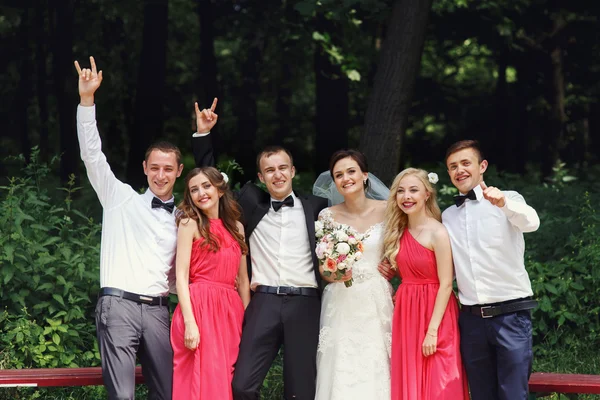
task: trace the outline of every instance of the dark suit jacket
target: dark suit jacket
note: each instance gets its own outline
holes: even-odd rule
[[[242,209],[246,240],[249,244],[249,238],[256,227],[269,210],[271,198],[269,194],[251,182],[247,182],[235,196]],[[317,220],[319,212],[328,206],[328,200],[314,195],[302,195],[295,191],[295,195],[299,198],[302,203],[304,211],[311,253],[316,280],[319,286],[322,287],[322,282],[319,270],[319,264],[315,252],[316,245],[314,221]],[[211,140],[209,135],[203,137],[193,138],[192,144],[196,167],[209,166],[215,165]],[[250,256],[248,259],[248,271],[250,279],[252,268]]]

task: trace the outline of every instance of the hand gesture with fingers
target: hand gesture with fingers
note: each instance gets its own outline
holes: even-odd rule
[[[218,115],[214,112],[216,108],[218,99],[214,98],[212,105],[209,109],[204,109],[200,110],[197,102],[195,102],[195,109],[197,128],[197,133],[206,133],[210,132],[215,125],[218,119]]]
[[[497,188],[492,186],[487,186],[483,181],[479,184],[483,192],[483,197],[491,203],[496,206],[502,208],[505,204],[505,197],[503,192]]]
[[[79,76],[79,94],[81,98],[81,104],[84,105],[89,106],[93,105],[94,100],[93,100],[95,91],[100,87],[103,78],[102,75],[102,71],[98,72],[94,58],[90,56],[90,62],[91,68],[81,68],[77,60],[74,64]]]

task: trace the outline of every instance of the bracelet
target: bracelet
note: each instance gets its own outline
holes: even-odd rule
[[[432,337],[437,338],[437,335],[434,335],[428,332],[428,333],[425,334],[428,335]]]

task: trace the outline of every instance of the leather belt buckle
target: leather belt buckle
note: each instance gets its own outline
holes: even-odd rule
[[[495,315],[487,315],[485,314],[485,310],[490,309],[493,307],[491,306],[483,306],[481,307],[480,308],[480,313],[482,318],[490,318],[494,316]]]
[[[151,297],[149,297],[141,295],[140,294],[139,299],[142,303],[143,302],[150,304],[152,303],[154,299]],[[160,303],[160,300],[159,301]]]
[[[286,296],[289,294],[286,292],[282,292],[279,290],[283,287],[279,286],[278,286],[276,291],[276,295]]]

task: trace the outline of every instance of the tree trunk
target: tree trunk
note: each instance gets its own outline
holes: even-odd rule
[[[543,139],[546,148],[543,154],[541,169],[543,177],[549,177],[553,173],[552,168],[560,158],[560,152],[564,146],[563,142],[564,130],[564,126],[566,121],[565,106],[565,94],[563,68],[562,54],[562,50],[560,46],[556,45],[549,54],[550,70],[550,76],[547,78],[549,87],[548,90],[547,100],[550,105],[550,115],[548,121],[547,137]]]
[[[21,50],[21,64],[19,69],[20,73],[18,91],[13,106],[13,113],[16,117],[16,126],[15,135],[20,144],[20,151],[28,161],[31,151],[31,141],[29,137],[29,124],[28,120],[29,116],[29,103],[32,97],[33,93],[31,82],[32,71],[29,47],[29,6],[25,6],[23,12],[21,22],[19,29],[19,39]]]
[[[512,109],[508,97],[508,84],[506,78],[506,69],[508,66],[508,58],[506,52],[502,52],[497,59],[498,67],[498,75],[495,93],[495,112],[496,116],[495,127],[495,135],[487,135],[488,142],[486,147],[482,142],[484,148],[496,149],[495,159],[498,161],[494,162],[499,170],[515,170],[515,162],[510,153],[514,151],[515,141],[514,134],[510,127],[510,121],[512,117],[510,110]]]
[[[144,23],[142,47],[139,68],[135,105],[135,125],[131,137],[127,167],[127,179],[129,184],[136,189],[147,185],[141,166],[146,150],[152,142],[162,135],[164,119],[164,103],[166,71],[166,52],[168,17],[168,0],[144,0]]]
[[[349,105],[349,85],[346,77],[339,66],[332,64],[327,54],[317,44],[315,54],[316,109],[315,169],[315,173],[318,174],[329,169],[329,160],[334,151],[348,147]],[[336,27],[323,17],[318,17],[317,22],[317,31],[330,33],[333,37],[337,37]]]
[[[400,163],[401,149],[407,126],[408,114],[411,104],[412,92],[419,69],[426,30],[432,0],[395,0],[392,13],[382,48],[381,56],[376,74],[374,87],[371,93],[365,119],[365,127],[360,147],[370,161],[371,169],[382,181],[389,184],[398,171]]]
[[[197,10],[200,27],[200,35],[199,52],[200,54],[199,67],[197,78],[198,101],[200,109],[206,108],[210,107],[214,98],[219,98],[218,108],[215,113],[219,114],[219,109],[223,109],[224,99],[220,97],[219,87],[217,77],[217,63],[214,48],[214,8],[211,0],[198,0]],[[224,149],[224,144],[222,138],[218,133],[219,123],[213,129],[214,136],[212,135],[213,146],[216,154],[221,154]],[[191,110],[193,105],[189,105]]]
[[[591,163],[595,162],[596,163],[600,162],[600,103],[596,102],[590,104],[588,116],[589,124],[589,140],[590,144],[588,150],[590,155]]]
[[[51,3],[54,8],[55,22],[53,64],[54,90],[57,101],[59,120],[59,134],[61,158],[60,165],[60,177],[63,184],[67,182],[70,174],[75,174],[78,178],[79,150],[75,127],[77,96],[77,81],[73,73],[73,38],[74,0],[65,0]]]
[[[40,157],[42,161],[48,161],[48,154],[52,152],[49,146],[49,131],[48,127],[49,121],[49,115],[47,97],[48,99],[48,89],[47,85],[48,73],[46,67],[47,55],[44,46],[46,34],[47,35],[45,14],[47,9],[47,4],[45,0],[36,0],[35,15],[35,28],[36,46],[35,51],[37,79],[37,96],[39,111],[39,139]]]
[[[332,65],[328,57],[321,48],[317,46],[315,58],[316,92],[316,130],[315,149],[316,153],[315,162],[315,173],[318,174],[329,169],[329,160],[334,151],[348,147],[349,108],[348,81],[342,72],[339,66]]]
[[[244,171],[242,182],[256,179],[256,164],[255,159],[257,151],[256,144],[257,132],[258,128],[257,101],[260,91],[260,62],[264,45],[264,37],[262,32],[257,31],[249,33],[251,37],[245,39],[248,49],[241,67],[241,78],[242,82],[239,88],[235,101],[235,113],[237,116],[237,134],[238,146],[235,157],[236,161],[240,164]]]

